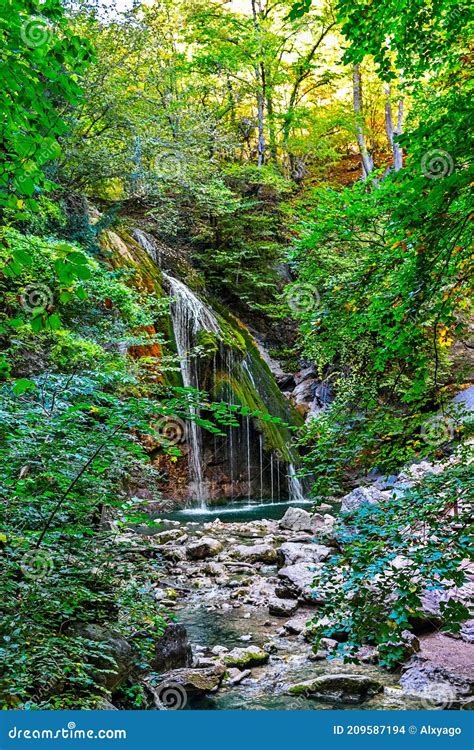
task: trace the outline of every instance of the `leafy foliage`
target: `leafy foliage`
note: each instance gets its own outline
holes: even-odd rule
[[[315,588],[324,595],[325,602],[314,621],[317,638],[316,645],[321,637],[336,635],[339,642],[333,653],[349,661],[357,661],[357,651],[365,642],[377,646],[381,664],[393,668],[404,660],[407,646],[404,634],[423,613],[423,596],[426,591],[439,595],[443,631],[459,632],[461,622],[470,616],[469,608],[452,594],[452,589],[463,585],[467,580],[467,564],[470,554],[470,535],[472,531],[473,467],[463,463],[469,458],[467,453],[442,473],[428,475],[421,485],[376,504],[365,503],[356,511],[343,517],[336,532],[341,552],[333,557],[314,582]]]

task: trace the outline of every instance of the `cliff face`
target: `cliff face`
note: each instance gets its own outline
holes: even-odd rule
[[[100,245],[110,267],[129,274],[129,282],[146,295],[153,295],[157,304],[157,318],[153,325],[137,333],[143,340],[128,348],[128,355],[141,361],[155,381],[166,389],[175,386],[205,392],[211,401],[234,406],[234,423],[224,426],[217,435],[196,422],[174,425],[178,433],[177,444],[182,455],[174,461],[161,453],[158,446],[151,446],[150,454],[163,475],[163,496],[179,503],[210,503],[227,499],[283,499],[300,494],[302,490],[294,476],[294,456],[291,447],[292,429],[301,425],[303,419],[280,390],[250,331],[231,311],[207,297],[204,290],[198,287],[193,269],[173,251],[165,247],[152,236],[138,228],[130,231],[104,231]],[[190,400],[190,415],[205,420],[208,414],[197,410]],[[167,365],[172,356],[179,358],[179,368]]]

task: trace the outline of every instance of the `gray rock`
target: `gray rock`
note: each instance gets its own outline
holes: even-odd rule
[[[314,564],[327,560],[334,550],[324,545],[309,543],[302,543],[286,542],[277,550],[278,558],[278,564],[282,567],[297,564],[295,563],[305,562]]]
[[[251,669],[246,669],[242,671],[236,668],[229,668],[225,680],[226,684],[232,686],[240,684],[243,680],[251,676]]]
[[[155,694],[159,702],[165,705],[165,690],[169,690],[170,695],[173,690],[178,700],[186,701],[186,695],[202,695],[216,690],[219,686],[223,678],[225,670],[224,666],[220,664],[216,664],[210,668],[203,669],[187,668],[178,669],[167,672],[161,675],[159,684],[155,688]],[[184,691],[184,697],[182,691],[177,690],[177,686],[181,686]]]
[[[324,517],[320,514],[310,514],[304,509],[293,507],[289,507],[279,524],[282,529],[286,529],[297,532],[302,531],[313,532],[324,526]]]
[[[304,410],[309,410],[314,400],[318,381],[314,378],[310,378],[297,384],[293,391],[291,393],[291,398],[296,406],[303,407]]]
[[[459,708],[461,702],[471,697],[474,693],[474,674],[470,677],[462,675],[433,663],[415,654],[404,668],[400,680],[400,684],[405,694],[420,698],[425,708],[440,709]]]
[[[215,539],[210,537],[203,537],[195,541],[188,545],[186,549],[186,555],[189,560],[199,560],[214,556],[220,553],[223,549],[222,543]]]
[[[302,612],[304,613],[299,613],[286,622],[284,623],[283,627],[285,631],[291,634],[298,635],[306,630],[306,626],[307,622],[311,619],[311,615],[307,612]]]
[[[382,500],[390,497],[391,492],[383,492],[375,487],[371,486],[369,487],[359,487],[343,497],[341,503],[341,513],[354,512],[363,505],[367,503],[376,504]]]
[[[187,540],[188,536],[183,529],[169,529],[157,533],[153,535],[153,542],[159,545],[165,544],[173,541],[181,543]]]
[[[350,674],[336,673],[334,674],[322,675],[313,679],[291,686],[288,691],[291,695],[304,695],[324,702],[354,704],[361,703],[383,690],[383,685],[375,679],[362,674]]]
[[[294,374],[294,378],[297,385],[307,380],[316,376],[316,372],[313,365],[305,368]]]
[[[154,647],[154,654],[150,662],[150,665],[153,671],[160,672],[168,671],[172,669],[189,666],[192,661],[192,650],[188,638],[186,629],[183,625],[176,623],[171,623],[167,627],[163,635],[156,639]]]
[[[287,591],[291,592],[294,597],[315,604],[323,602],[320,594],[318,596],[312,586],[316,573],[317,566],[309,566],[305,563],[297,563],[297,564],[283,568],[278,571],[278,575]]]
[[[276,598],[271,599],[269,603],[269,610],[270,614],[277,616],[283,617],[287,617],[291,615],[296,611],[298,604],[294,599],[283,599],[274,597]]]
[[[262,562],[268,564],[276,564],[277,556],[276,550],[271,545],[263,543],[249,546],[245,545],[239,545],[231,550],[231,556],[248,563]]]

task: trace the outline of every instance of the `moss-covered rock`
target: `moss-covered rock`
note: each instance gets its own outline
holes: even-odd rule
[[[237,667],[241,669],[262,665],[268,662],[270,654],[257,646],[250,646],[245,648],[236,648],[234,649],[224,656],[224,661],[227,667]]]

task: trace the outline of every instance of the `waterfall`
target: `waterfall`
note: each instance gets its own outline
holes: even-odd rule
[[[161,254],[160,249],[153,237],[140,229],[135,229],[131,232],[133,237],[138,243],[148,254],[157,266],[161,267]]]
[[[290,501],[301,502],[305,500],[302,485],[297,476],[296,471],[293,464],[291,462],[288,466],[288,484]]]
[[[192,350],[196,343],[197,334],[203,330],[209,331],[219,335],[220,329],[217,319],[211,310],[182,282],[163,272],[164,277],[168,283],[173,300],[171,306],[171,315],[176,345],[180,361],[181,373],[184,387],[199,390],[199,374],[195,359],[192,355]],[[193,496],[204,509],[206,505],[206,492],[203,471],[201,428],[192,420],[186,423],[186,435],[189,447],[189,460],[190,486]],[[190,405],[190,415],[197,415],[196,406]]]
[[[246,429],[247,449],[246,454],[247,452],[247,469],[248,491],[248,499],[250,502],[251,496],[251,472],[250,449],[250,418],[248,415],[246,418]]]

